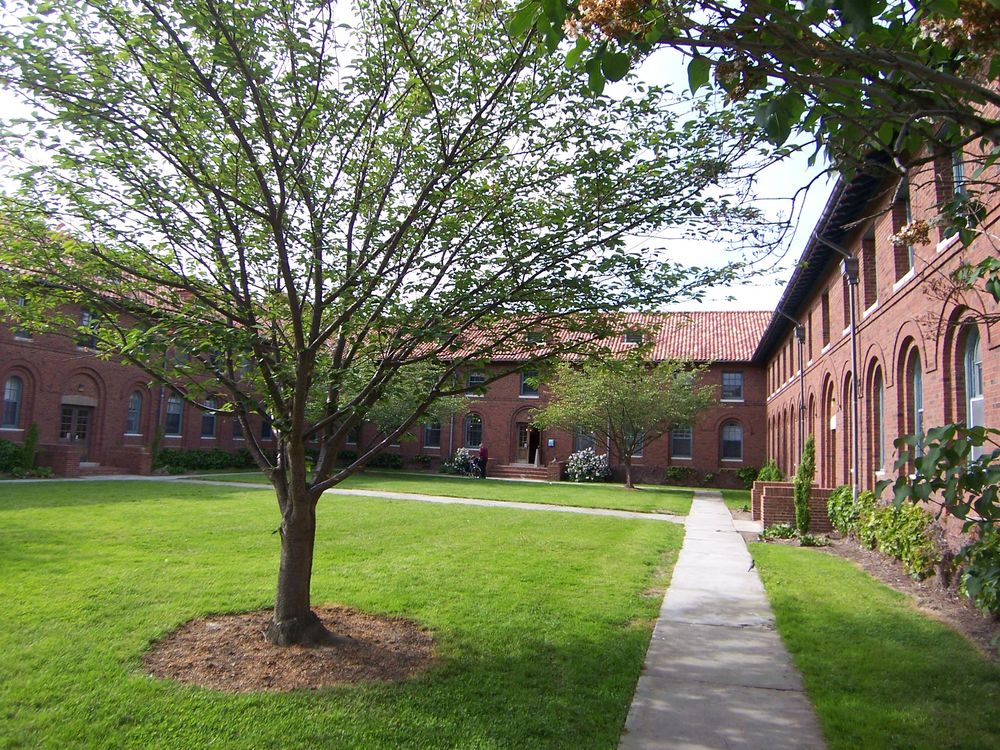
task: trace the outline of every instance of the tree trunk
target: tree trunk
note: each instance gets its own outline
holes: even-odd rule
[[[295,497],[295,492],[290,492],[288,511],[283,519],[281,529],[281,555],[274,614],[265,635],[269,642],[279,645],[328,645],[336,640],[310,608],[310,589],[316,526],[315,505],[306,497]]]
[[[626,458],[622,461],[625,469],[625,486],[630,489],[634,489],[634,485],[632,479],[631,471],[632,469],[630,460]]]

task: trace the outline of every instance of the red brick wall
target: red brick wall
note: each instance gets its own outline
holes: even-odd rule
[[[795,526],[794,489],[791,484],[764,483],[760,497],[760,513],[764,528],[780,523]],[[810,497],[810,520],[809,531],[813,533],[830,533],[833,529],[827,513],[827,500],[832,490],[828,488],[818,488],[814,487]]]
[[[892,202],[895,186],[888,183],[860,214],[872,218],[854,227],[841,243],[849,251],[860,254],[865,233],[874,228],[876,279],[862,278],[859,287],[875,285],[878,301],[866,310],[858,303],[856,332],[859,374],[860,488],[872,489],[877,480],[892,476],[895,457],[894,437],[912,430],[912,394],[906,364],[911,352],[919,352],[923,375],[924,428],[965,419],[964,376],[962,358],[965,333],[962,324],[972,310],[997,310],[995,301],[974,289],[948,295],[947,278],[963,262],[973,263],[995,252],[987,237],[964,249],[958,241],[940,241],[933,231],[930,243],[915,246],[915,268],[897,280],[898,253],[888,238],[894,231]],[[798,311],[788,311],[810,325],[804,376],[807,430],[817,438],[817,481],[827,487],[851,482],[851,398],[844,388],[851,371],[851,346],[843,311],[843,288],[838,257],[832,257],[820,283]],[[793,334],[791,329],[767,360],[767,450],[785,472],[790,474],[798,460],[797,416],[799,397],[797,362],[787,368],[784,355]],[[986,425],[1000,426],[1000,329],[995,322],[987,323],[977,320],[983,366]],[[913,218],[932,217],[943,179],[950,179],[950,173],[937,180],[932,163],[915,170],[910,182]],[[878,369],[883,381],[884,461],[876,467],[875,396],[872,377]],[[829,293],[831,314],[831,342],[822,349],[820,335],[821,297]],[[990,209],[984,230],[995,235],[998,228],[998,195],[983,196]],[[832,402],[824,396],[832,391]]]

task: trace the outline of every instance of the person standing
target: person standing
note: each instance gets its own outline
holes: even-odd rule
[[[489,454],[487,447],[484,445],[480,445],[479,452],[479,479],[486,479],[487,465]]]

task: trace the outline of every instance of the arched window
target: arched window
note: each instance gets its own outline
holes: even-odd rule
[[[126,434],[140,434],[142,403],[143,399],[140,391],[133,391],[129,397],[127,413]]]
[[[722,460],[743,460],[743,428],[738,422],[730,421],[723,424],[721,431],[721,456]]]
[[[0,428],[19,428],[21,407],[23,393],[23,382],[18,376],[11,376],[7,380],[4,386],[2,420],[0,420]]]
[[[465,448],[476,448],[480,447],[482,443],[483,425],[481,417],[473,413],[466,416],[464,423],[465,443]]]
[[[217,399],[213,397],[209,397],[203,402],[204,410],[202,413],[201,426],[201,437],[206,438],[210,438],[215,437],[216,429],[216,424],[218,403]]]
[[[883,472],[885,468],[885,437],[884,381],[881,370],[876,370],[872,385],[872,463],[874,472]]]
[[[980,352],[980,337],[978,331],[975,327],[970,326],[966,339],[964,351],[965,397],[965,421],[969,427],[984,426],[984,391],[983,386],[982,363]],[[973,448],[972,457],[977,458],[982,454],[983,448]]]
[[[921,360],[919,354],[915,349],[911,357],[910,370],[910,382],[912,401],[911,423],[914,435],[920,436],[924,430],[924,415]],[[917,448],[917,454],[922,453],[922,447],[918,443]]]
[[[176,436],[181,435],[183,411],[183,401],[177,396],[172,396],[167,399],[166,408],[165,435]]]

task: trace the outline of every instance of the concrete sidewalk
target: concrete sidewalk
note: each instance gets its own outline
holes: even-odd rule
[[[686,536],[654,632],[618,750],[708,748],[777,750],[824,747],[818,722],[788,653],[775,630],[770,606],[745,544],[718,492],[697,492],[686,526]]]

